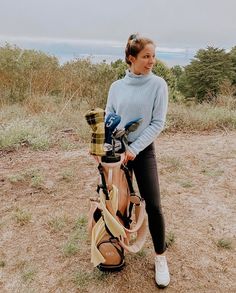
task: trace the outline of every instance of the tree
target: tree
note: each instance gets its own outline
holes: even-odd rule
[[[236,85],[236,46],[234,46],[229,53],[230,55],[231,61],[232,59],[233,67],[233,73],[234,71],[233,75],[232,80],[233,85]]]
[[[113,62],[111,62],[111,67],[115,69],[117,75],[117,79],[120,79],[124,77],[125,76],[125,72],[128,67],[128,66],[125,62],[120,59],[117,60]]]
[[[161,61],[157,59],[156,62],[156,63],[153,68],[153,72],[157,75],[161,77],[167,82],[169,90],[169,97],[174,100],[176,99],[176,88],[177,82],[176,78],[170,69]]]
[[[183,67],[179,65],[174,65],[176,66],[171,67],[171,69],[170,69],[173,74],[176,78],[178,80],[183,73],[184,71]]]
[[[195,97],[197,101],[201,102],[205,100],[211,100],[215,98],[219,92],[221,84],[228,80],[232,80],[233,74],[233,64],[229,53],[226,53],[224,49],[222,49],[211,47],[207,47],[207,49],[200,49],[194,57],[190,64],[185,67],[185,75],[182,79],[182,83],[185,82],[182,85],[182,89],[183,93],[186,97]]]

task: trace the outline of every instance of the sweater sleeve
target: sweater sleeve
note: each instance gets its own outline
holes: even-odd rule
[[[167,84],[163,79],[163,82],[156,95],[154,102],[152,114],[152,118],[150,124],[145,128],[137,139],[129,145],[128,149],[133,153],[136,155],[141,151],[145,149],[148,145],[152,143],[155,139],[161,132],[164,128],[164,126],[166,118],[168,102],[168,88]]]

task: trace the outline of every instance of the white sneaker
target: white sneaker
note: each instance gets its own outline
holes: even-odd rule
[[[167,261],[165,256],[157,255],[155,257],[155,279],[157,284],[159,288],[164,288],[168,285],[170,281],[170,277],[168,268]]]

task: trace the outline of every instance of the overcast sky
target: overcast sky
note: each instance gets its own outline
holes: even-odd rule
[[[52,39],[89,39],[119,41],[117,42],[125,43],[130,33],[137,32],[152,38],[157,42],[160,47],[203,47],[210,45],[226,48],[236,45],[236,0],[140,0],[33,0],[0,0],[0,33],[1,39],[9,37],[47,38]]]

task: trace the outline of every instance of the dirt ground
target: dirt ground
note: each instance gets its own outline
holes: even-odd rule
[[[154,292],[163,291],[156,287],[154,279],[153,246],[149,235],[142,251],[138,255],[127,254],[126,259],[126,266],[120,273],[102,274],[90,264],[90,244],[86,229],[86,223],[89,206],[89,196],[94,195],[98,179],[98,174],[95,161],[88,155],[88,145],[78,143],[77,148],[73,150],[63,150],[56,147],[48,151],[33,151],[26,147],[13,152],[2,152],[0,159],[0,292],[96,292],[123,292]],[[236,142],[236,132],[217,132],[205,134],[164,134],[156,142],[156,149],[162,197],[162,203],[166,224],[166,234],[172,240],[167,252],[167,256],[171,275],[171,283],[163,292],[236,292]]]

